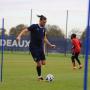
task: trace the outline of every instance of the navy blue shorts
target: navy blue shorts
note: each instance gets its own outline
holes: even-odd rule
[[[35,62],[41,61],[45,60],[45,55],[43,50],[35,50],[34,49],[30,50],[31,52],[31,54]]]

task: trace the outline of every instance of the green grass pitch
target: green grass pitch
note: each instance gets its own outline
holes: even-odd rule
[[[31,56],[32,55],[30,55],[26,53],[5,53],[4,55],[4,59],[3,76],[3,81],[4,82],[0,83],[0,90],[83,90],[83,83],[84,71],[84,67],[80,70],[78,69],[74,70],[73,71],[71,62],[70,57],[70,55],[69,54],[66,58],[64,55],[58,54],[50,54],[47,56],[45,57],[47,58],[46,63],[47,63],[46,65],[42,67],[42,74],[45,79],[45,76],[50,73],[54,75],[55,79],[54,81],[50,83],[43,81],[39,81],[37,80],[37,76],[36,71],[35,64]],[[88,90],[90,90],[90,68],[89,66],[88,79]],[[80,57],[81,61],[83,64],[84,66],[84,58],[82,57]],[[90,62],[89,65],[90,67]],[[0,56],[1,58],[1,54]]]

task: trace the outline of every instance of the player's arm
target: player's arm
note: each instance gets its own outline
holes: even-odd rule
[[[52,44],[48,41],[48,40],[46,36],[46,35],[45,33],[44,41],[46,44],[52,48],[55,48],[57,46]]]
[[[29,30],[26,28],[25,29],[21,31],[21,32],[17,37],[17,38],[15,39],[20,40],[22,35]]]

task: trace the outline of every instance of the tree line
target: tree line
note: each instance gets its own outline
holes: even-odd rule
[[[59,26],[55,25],[48,25],[50,24],[46,25],[46,30],[47,36],[53,37],[51,36],[55,37],[64,38],[66,36],[63,31]],[[27,28],[27,26],[23,24],[20,24],[14,27],[10,27],[12,28],[9,30],[9,35],[11,35],[18,36],[18,35],[23,29]],[[71,30],[69,34],[69,39],[70,37],[70,36],[72,33],[76,33],[80,38],[81,39],[85,39],[85,37],[86,33],[85,35],[86,29],[82,32],[79,32],[81,31],[77,28],[75,28]],[[23,35],[26,36],[30,36],[30,33],[27,32]],[[3,33],[1,32],[2,28],[0,28],[0,35]],[[6,36],[5,31],[6,33],[6,29],[4,29],[4,33]]]

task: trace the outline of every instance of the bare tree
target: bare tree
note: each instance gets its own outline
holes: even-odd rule
[[[80,29],[76,28],[72,29],[69,33],[69,39],[73,33],[77,35],[78,38],[80,38],[82,34],[82,31]]]
[[[2,28],[0,28],[0,35],[2,35]],[[4,35],[8,35],[6,33],[6,29],[4,29]]]
[[[23,24],[19,24],[21,25],[17,25],[16,27],[12,27],[10,30],[9,35],[13,35],[18,36],[18,35],[23,29],[27,28],[27,26]],[[23,35],[26,36],[31,34],[27,32]]]
[[[12,27],[9,32],[9,35],[15,35],[16,37],[16,28],[14,27]]]
[[[64,37],[64,33],[62,31],[59,26],[55,25],[47,25],[46,27],[47,31],[47,35],[50,36],[63,38]]]
[[[86,30],[84,30],[80,38],[83,39],[85,39],[86,35]]]

